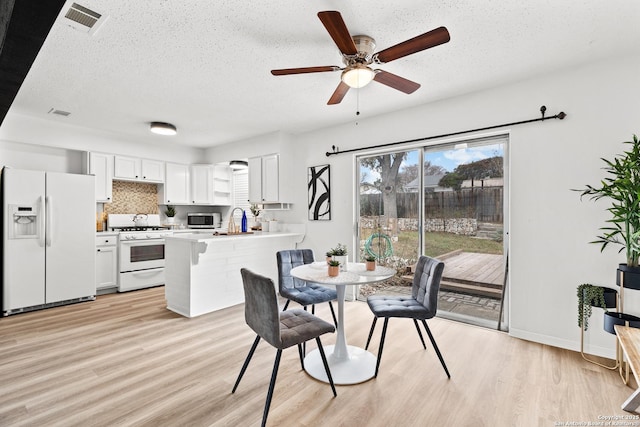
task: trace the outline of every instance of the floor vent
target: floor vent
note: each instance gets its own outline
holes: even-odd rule
[[[101,25],[105,21],[106,17],[81,5],[73,2],[71,6],[68,10],[65,15],[67,25],[71,26],[73,28],[86,33],[94,34]]]
[[[48,112],[48,114],[53,114],[63,116],[68,116],[72,113],[66,111],[54,109],[55,108],[51,108]]]

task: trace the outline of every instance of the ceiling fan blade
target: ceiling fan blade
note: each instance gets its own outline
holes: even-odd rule
[[[386,63],[426,49],[446,43],[451,39],[448,30],[444,27],[440,27],[433,30],[383,50],[374,55],[376,62],[382,63]]]
[[[297,74],[325,72],[337,71],[341,69],[336,66],[319,66],[315,67],[293,68],[285,69],[281,69],[271,70],[271,74],[275,76]]]
[[[404,78],[391,73],[379,70],[375,75],[374,80],[380,83],[405,93],[410,94],[414,92],[419,88],[420,88],[420,84],[414,82]]]
[[[342,100],[350,88],[348,85],[341,81],[340,82],[338,86],[332,95],[327,104],[332,105],[339,104]]]
[[[357,50],[352,38],[339,12],[335,11],[322,11],[317,14],[321,21],[339,49],[344,55],[357,55]]]

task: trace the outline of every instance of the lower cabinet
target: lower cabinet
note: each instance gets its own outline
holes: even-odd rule
[[[96,275],[95,277],[97,294],[106,293],[112,290],[115,292],[118,285],[117,280],[118,276],[117,261],[117,235],[112,235],[108,236],[96,236]]]

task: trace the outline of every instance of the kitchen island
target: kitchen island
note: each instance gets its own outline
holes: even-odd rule
[[[276,232],[256,232],[251,234],[223,235],[196,233],[191,234],[179,233],[165,239],[165,295],[168,309],[187,317],[194,317],[244,302],[244,294],[240,268],[247,268],[254,272],[271,278],[277,282],[277,273],[276,253],[281,250],[293,249],[304,239],[304,224],[289,224],[288,231]]]

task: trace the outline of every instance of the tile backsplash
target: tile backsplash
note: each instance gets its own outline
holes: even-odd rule
[[[112,203],[104,203],[104,212],[108,214],[127,214],[132,213],[159,214],[158,207],[157,184],[153,184],[123,181],[114,181],[112,191]]]

